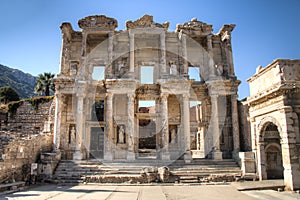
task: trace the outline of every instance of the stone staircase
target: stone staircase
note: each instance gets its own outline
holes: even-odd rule
[[[197,159],[187,165],[183,160],[178,160],[172,163],[163,163],[153,159],[141,159],[130,162],[120,162],[103,163],[98,160],[78,161],[74,161],[62,160],[57,167],[51,182],[62,184],[76,184],[85,182],[108,183],[140,183],[159,182],[159,180],[154,178],[149,179],[149,173],[156,177],[155,172],[159,166],[168,166],[170,173],[168,182],[175,183],[187,183],[220,182],[226,182],[235,181],[241,177],[241,170],[237,164],[232,160],[212,161],[214,160]]]

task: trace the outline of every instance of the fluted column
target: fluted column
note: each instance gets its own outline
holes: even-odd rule
[[[218,95],[212,94],[214,95],[211,95],[212,113],[212,118],[211,122],[213,138],[213,152],[212,156],[214,160],[221,160],[222,158],[222,153],[220,150],[220,136],[221,134],[219,124],[219,116],[218,99]]]
[[[133,94],[127,94],[128,99],[127,104],[128,122],[127,132],[128,138],[128,145],[127,160],[135,160],[135,153],[136,137],[134,129],[134,108],[135,94],[131,93]]]
[[[104,159],[107,160],[111,160],[113,159],[112,154],[112,145],[113,139],[112,141],[113,135],[113,94],[111,93],[107,93],[106,96],[106,128],[104,138]]]
[[[164,160],[168,160],[170,159],[169,148],[169,137],[168,112],[168,94],[161,94],[161,112],[162,130],[162,142],[163,146],[162,159]]]
[[[237,159],[238,157],[238,153],[240,150],[240,145],[239,128],[238,114],[237,101],[237,95],[232,95],[231,98],[231,103],[232,121],[233,139],[233,147],[234,145],[232,156],[233,154],[233,158]]]

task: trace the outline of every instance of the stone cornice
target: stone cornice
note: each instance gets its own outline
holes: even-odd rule
[[[78,22],[79,27],[83,29],[95,28],[99,28],[100,29],[113,31],[114,29],[118,27],[118,23],[116,19],[108,17],[107,17],[104,15],[92,15],[94,16],[90,16],[80,19]]]
[[[176,31],[176,32],[180,32],[189,35],[207,35],[211,34],[213,30],[212,25],[209,25],[203,22],[197,20],[197,18],[192,18],[190,22],[187,22],[181,25],[182,24],[177,24]]]
[[[144,15],[144,16],[137,20],[133,22],[132,21],[128,21],[126,22],[126,26],[127,30],[137,28],[162,28],[166,30],[168,30],[169,24],[169,22],[166,22],[162,24],[157,23],[153,21],[153,16],[149,15]]]
[[[299,93],[300,91],[300,83],[298,84],[297,84],[294,82],[285,82],[284,84],[280,83],[273,85],[265,90],[257,94],[251,96],[247,98],[248,99],[244,102],[246,103],[251,106],[252,106],[263,103],[270,100],[271,99],[273,99],[279,96],[284,96],[290,93]]]

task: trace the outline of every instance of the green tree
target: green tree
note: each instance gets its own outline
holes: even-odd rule
[[[10,86],[3,86],[5,87],[0,87],[0,102],[4,103],[5,104],[6,104],[11,101],[16,101],[20,100],[20,98],[17,92]]]
[[[37,83],[34,89],[34,92],[41,95],[44,94],[45,96],[49,96],[50,95],[50,91],[55,91],[55,86],[53,82],[51,80],[53,79],[55,75],[49,72],[50,73],[45,72],[44,74],[39,74],[37,78]]]

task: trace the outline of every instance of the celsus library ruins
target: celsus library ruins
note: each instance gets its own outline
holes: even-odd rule
[[[193,183],[249,180],[254,181],[270,179],[283,179],[286,190],[300,189],[300,60],[277,59],[265,67],[257,67],[256,73],[247,80],[250,87],[250,96],[240,101],[238,99],[238,87],[241,82],[235,74],[232,47],[234,24],[224,25],[217,33],[213,33],[213,26],[200,21],[195,18],[188,22],[178,24],[175,31],[168,31],[169,23],[156,23],[151,15],[145,15],[139,19],[126,22],[126,30],[117,30],[118,20],[102,15],[93,15],[79,20],[78,24],[81,30],[75,31],[70,23],[61,23],[62,39],[60,67],[57,77],[53,79],[56,89],[54,98],[35,104],[25,101],[2,119],[0,128],[17,132],[20,137],[7,139],[1,147],[0,178],[2,182],[11,180],[28,181],[29,177],[24,177],[24,173],[34,177],[39,181],[66,182],[114,182],[146,183],[155,182],[168,182]],[[12,167],[16,172],[11,172]],[[31,112],[30,116],[25,114]]]

